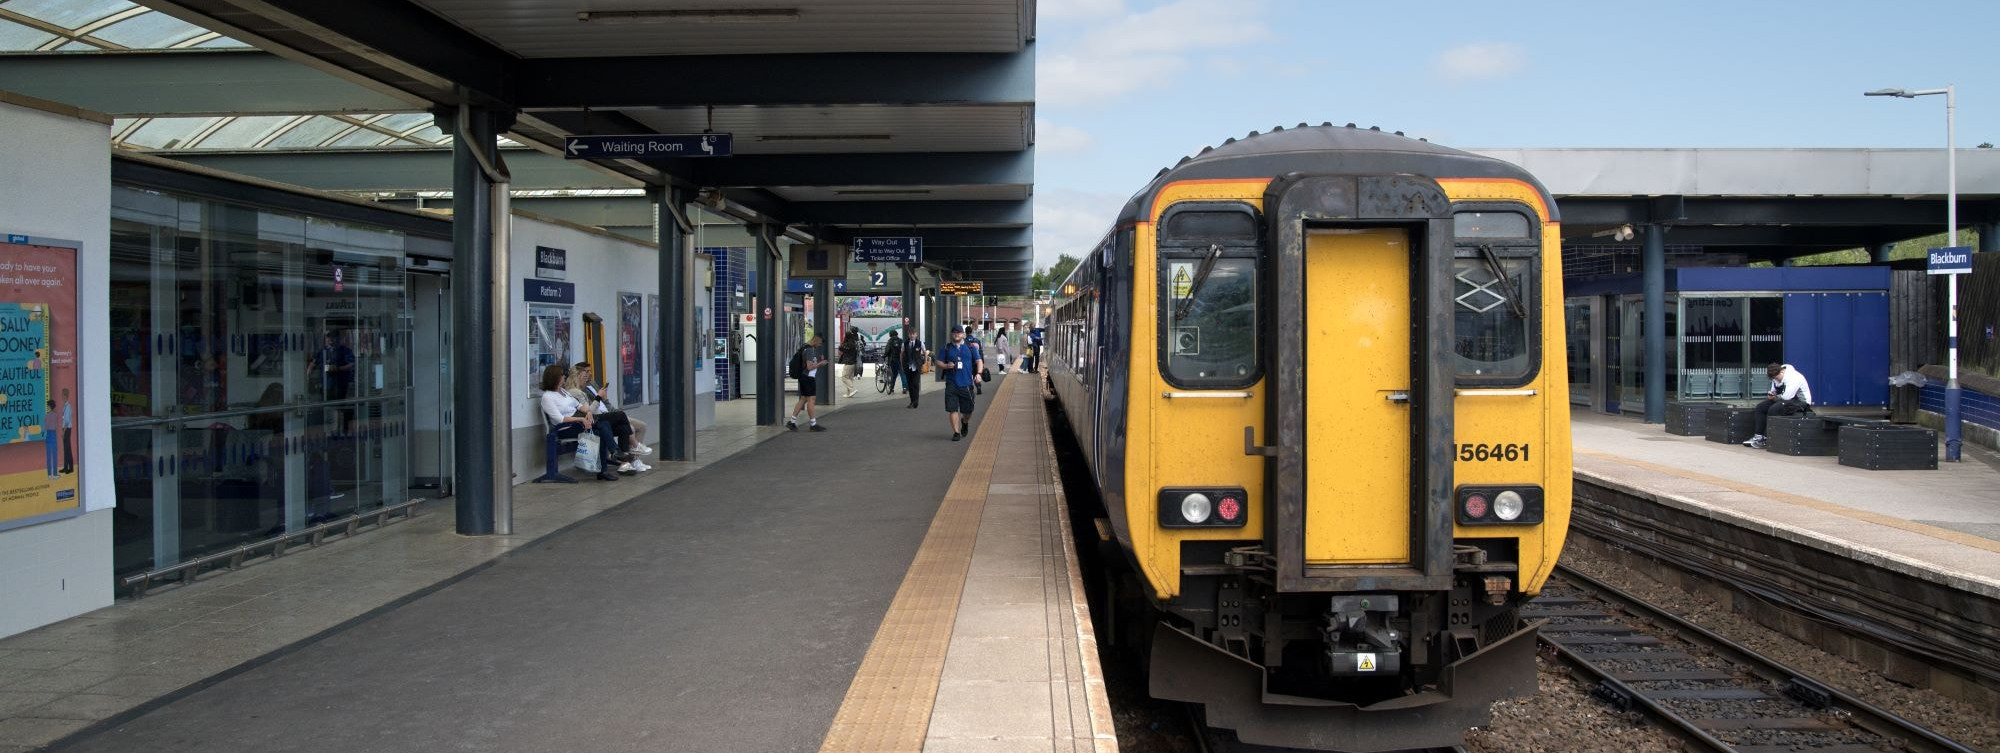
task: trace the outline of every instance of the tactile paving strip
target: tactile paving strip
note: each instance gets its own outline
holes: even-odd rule
[[[973,440],[924,539],[877,632],[820,748],[823,753],[919,753],[923,747],[994,466],[995,452],[1005,428],[1008,400],[1020,379],[1003,380],[990,405],[997,407],[976,424]]]

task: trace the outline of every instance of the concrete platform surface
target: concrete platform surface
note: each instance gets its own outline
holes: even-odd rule
[[[1967,444],[1962,463],[1940,463],[1937,470],[1873,471],[1839,465],[1835,457],[1797,457],[1665,433],[1660,425],[1600,414],[1577,413],[1572,422],[1577,477],[1736,520],[1742,524],[1958,588],[2000,597],[2000,456]]]

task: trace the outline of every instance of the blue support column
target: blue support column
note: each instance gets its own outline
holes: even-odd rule
[[[2000,223],[1985,222],[1987,223],[1976,223],[1975,227],[1978,237],[1976,252],[1980,253],[1995,252],[2000,252]]]
[[[513,113],[468,108],[439,110],[435,117],[440,128],[457,136],[453,142],[453,212],[452,357],[454,375],[453,415],[461,418],[453,425],[455,529],[461,535],[486,535],[511,532],[511,452],[506,447],[510,410],[496,411],[512,386],[504,369],[508,364],[505,336],[510,324],[508,301],[494,293],[505,289],[505,246],[495,240],[496,216],[504,221],[504,207],[496,207],[495,183],[505,190],[504,176],[498,182],[485,165],[500,165],[496,134],[513,124]]]
[[[779,346],[783,339],[784,306],[779,282],[777,237],[782,231],[781,227],[766,225],[754,225],[749,227],[755,236],[754,267],[757,271],[757,298],[755,314],[757,318],[757,367],[754,377],[757,381],[757,425],[774,426],[780,423],[784,397],[782,393],[785,363],[781,361]]]
[[[1895,244],[1893,243],[1886,242],[1877,244],[1872,248],[1871,253],[1872,262],[1876,264],[1885,264],[1889,262],[1891,253]]]
[[[836,362],[829,367],[823,367],[819,375],[815,401],[815,405],[828,406],[836,403],[836,391],[844,388],[839,378],[845,367],[837,363],[835,355],[838,351],[840,338],[844,336],[833,316],[834,282],[831,278],[814,280],[813,331],[822,338],[822,349],[823,357]]]
[[[695,459],[695,404],[692,332],[698,324],[693,321],[694,286],[692,282],[693,251],[689,246],[687,229],[682,224],[686,204],[684,192],[678,189],[653,187],[647,190],[655,204],[659,254],[658,291],[661,300],[660,331],[653,339],[661,365],[656,389],[661,398],[659,426],[653,435],[660,441],[660,457],[665,460],[682,461]],[[624,396],[625,404],[634,404],[634,396]]]
[[[1644,397],[1645,422],[1661,424],[1664,420],[1666,374],[1665,279],[1664,240],[1666,227],[1661,225],[1645,225],[1642,258],[1644,307],[1643,311]]]

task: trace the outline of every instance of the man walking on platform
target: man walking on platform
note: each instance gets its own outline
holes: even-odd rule
[[[951,330],[952,337],[951,344],[939,349],[935,358],[936,365],[944,371],[946,385],[945,405],[953,431],[952,441],[959,441],[964,434],[969,433],[974,401],[972,389],[984,365],[974,348],[967,343],[964,327],[955,325]]]
[[[793,355],[789,370],[798,383],[799,397],[792,413],[787,419],[787,428],[795,432],[798,428],[798,419],[801,411],[808,417],[810,430],[817,432],[826,430],[817,423],[815,406],[817,376],[826,364],[822,349],[823,339],[817,333]]]
[[[918,408],[921,391],[922,376],[928,363],[929,357],[922,342],[914,335],[903,340],[903,350],[900,367],[903,376],[904,392],[909,398],[909,408]]]

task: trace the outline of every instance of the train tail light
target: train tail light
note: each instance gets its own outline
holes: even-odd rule
[[[1527,485],[1507,485],[1503,486],[1476,486],[1460,487],[1457,491],[1457,522],[1461,525],[1524,525],[1541,523],[1543,518],[1543,490],[1539,487]]]
[[[1247,495],[1242,488],[1169,488],[1160,490],[1158,501],[1159,508],[1158,519],[1161,527],[1178,528],[1242,527],[1247,523]]]

